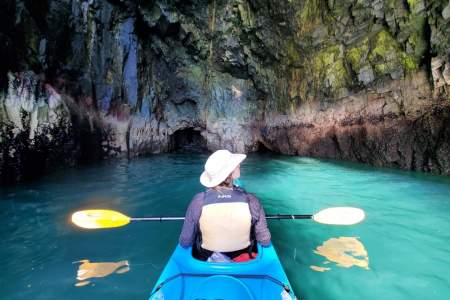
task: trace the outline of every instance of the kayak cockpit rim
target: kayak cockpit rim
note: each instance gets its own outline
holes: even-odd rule
[[[154,291],[151,293],[150,298],[158,292],[166,284],[177,278],[182,277],[208,277],[220,275],[230,276],[239,279],[265,279],[270,281],[278,285],[284,289],[287,293],[291,292],[290,286],[269,275],[263,274],[221,274],[206,274],[186,273],[179,273],[169,277],[155,287]]]

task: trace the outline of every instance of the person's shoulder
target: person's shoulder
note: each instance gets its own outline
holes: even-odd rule
[[[242,192],[247,195],[247,197],[258,199],[257,198],[255,195],[255,194],[248,192],[241,188],[238,189],[241,189]]]
[[[194,195],[191,202],[198,202],[203,200],[205,194],[204,190],[203,192],[200,192]]]
[[[259,199],[252,193],[247,192],[246,190],[241,187],[235,186],[234,185],[234,190],[243,194],[245,194],[245,195],[249,202],[254,202],[259,203]]]
[[[194,196],[191,201],[189,205],[189,210],[197,210],[201,208],[203,206],[204,192],[200,192],[195,195]]]
[[[244,194],[248,194],[248,192],[242,187],[237,185],[233,185],[232,189],[237,192],[244,193]]]
[[[237,185],[233,186],[233,190],[244,194],[248,194],[245,189],[239,186],[235,186]]]

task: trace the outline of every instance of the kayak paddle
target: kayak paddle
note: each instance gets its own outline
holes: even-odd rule
[[[163,221],[184,220],[184,217],[172,217],[168,216],[164,217],[149,217],[131,218],[117,211],[100,209],[94,209],[74,212],[71,219],[74,224],[85,229],[94,229],[120,227],[125,225],[133,221]],[[351,207],[334,207],[330,208],[324,209],[313,215],[289,215],[285,214],[267,215],[265,219],[311,219],[318,223],[332,225],[352,225],[358,223],[365,219],[365,214],[362,209]]]

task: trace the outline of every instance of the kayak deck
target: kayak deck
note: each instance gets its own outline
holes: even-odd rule
[[[264,247],[258,246],[258,256],[253,260],[238,263],[232,262],[206,262],[195,259],[192,255],[192,248],[184,248],[178,245],[175,250],[152,291],[149,300],[176,299],[184,300],[191,299],[214,300],[218,299],[225,300],[233,299],[246,300],[267,300],[280,299],[285,300],[296,299],[279,259],[273,246]]]

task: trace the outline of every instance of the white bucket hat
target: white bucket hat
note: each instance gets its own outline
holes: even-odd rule
[[[206,187],[214,187],[218,185],[224,181],[234,170],[247,156],[244,154],[234,154],[227,150],[218,150],[211,155],[210,155],[208,159],[205,164],[205,171],[201,174],[200,179],[200,183]]]

